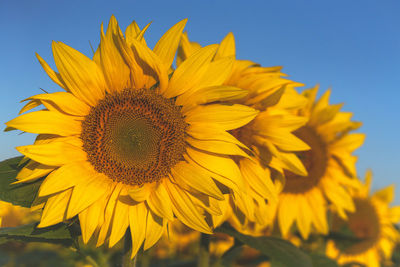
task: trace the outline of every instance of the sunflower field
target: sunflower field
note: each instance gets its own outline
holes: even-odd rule
[[[60,90],[50,93],[46,91],[22,100],[24,104],[17,117],[7,121],[5,130],[37,134],[34,144],[16,147],[22,156],[0,162],[0,265],[8,267],[21,266],[139,266],[143,267],[158,266],[240,266],[305,267],[400,266],[400,206],[392,206],[394,185],[371,192],[372,171],[360,176],[356,169],[357,156],[353,154],[364,142],[365,134],[358,131],[362,123],[352,120],[352,113],[343,110],[343,104],[330,104],[330,95],[335,92],[288,79],[281,67],[262,66],[255,62],[243,59],[236,52],[234,35],[230,32],[219,44],[199,45],[184,28],[187,20],[180,21],[163,34],[152,49],[146,44],[145,33],[151,30],[150,24],[142,28],[134,21],[123,31],[113,15],[106,28],[101,25],[99,46],[88,56],[61,42],[52,42],[55,70],[40,55],[36,55],[45,72]]]

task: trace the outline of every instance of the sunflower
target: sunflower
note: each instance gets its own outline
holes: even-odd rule
[[[178,220],[173,220],[168,223],[168,232],[165,233],[164,237],[164,241],[167,246],[171,247],[171,251],[172,250],[179,253],[179,254],[183,254],[189,250],[191,245],[199,242],[201,236],[200,232],[194,230],[188,227]]]
[[[198,246],[201,234],[200,232],[188,227],[179,220],[176,219],[168,222],[167,231],[164,231],[163,235],[159,241],[149,252],[151,258],[162,259],[168,258],[171,259],[179,258],[181,260],[187,258],[189,258],[198,251]]]
[[[357,186],[359,182],[356,178],[355,162],[358,158],[351,153],[362,144],[364,139],[364,133],[348,133],[360,127],[361,123],[351,121],[352,114],[347,112],[340,112],[341,104],[335,105],[329,105],[330,90],[328,91],[316,102],[318,87],[303,91],[303,95],[308,99],[308,104],[298,111],[298,114],[309,118],[306,125],[296,130],[294,134],[310,146],[311,150],[297,153],[308,173],[307,178],[291,171],[285,171],[286,182],[280,195],[277,207],[277,219],[283,236],[287,236],[292,225],[296,220],[299,231],[303,238],[307,239],[312,225],[320,233],[326,234],[328,230],[327,219],[327,204],[331,203],[341,216],[345,218],[345,211],[354,211],[354,205],[347,188]]]
[[[189,258],[198,253],[201,237],[201,233],[188,227],[178,220],[168,221],[168,231],[165,231],[163,236],[155,246],[150,251],[151,257],[159,259],[168,258],[177,258],[181,259]],[[211,257],[217,258],[222,256],[234,243],[234,238],[225,234],[216,232],[212,235],[207,237],[209,240],[209,252]]]
[[[218,81],[224,80],[233,63],[227,59],[216,67],[211,62],[219,45],[206,46],[189,57],[171,74],[171,67],[186,20],[177,23],[163,35],[152,50],[147,47],[143,35],[147,27],[141,30],[134,21],[123,34],[113,16],[105,33],[101,29],[101,42],[92,60],[62,42],[53,42],[52,46],[57,72],[51,69],[47,63],[38,55],[39,61],[50,78],[66,91],[31,96],[23,112],[42,103],[45,109],[24,114],[6,123],[9,128],[39,134],[35,144],[17,147],[18,151],[31,160],[17,177],[21,183],[35,180],[47,175],[40,187],[38,195],[45,203],[39,227],[46,227],[72,218],[78,214],[84,242],[96,237],[98,247],[107,241],[110,247],[117,243],[129,228],[132,238],[132,258],[144,241],[144,250],[150,247],[161,237],[167,221],[176,218],[188,226],[200,232],[211,233],[212,229],[206,221],[206,212],[220,214],[220,209],[210,199],[224,199],[220,187],[240,194],[244,189],[240,171],[230,155],[247,156],[238,146],[239,142],[227,132],[248,123],[259,113],[255,109],[241,105],[223,105],[215,102],[243,97],[246,91],[223,85]]]
[[[390,261],[392,252],[395,246],[400,240],[400,233],[394,228],[394,224],[400,222],[400,206],[390,208],[389,205],[393,200],[394,194],[394,186],[389,186],[376,192],[371,196],[369,196],[370,186],[372,178],[372,174],[369,170],[366,175],[365,183],[358,188],[353,189],[351,194],[355,205],[355,212],[348,215],[348,220],[344,220],[335,213],[332,221],[332,231],[339,232],[343,229],[347,229],[354,237],[360,239],[345,247],[341,247],[333,241],[328,241],[326,251],[328,256],[337,260],[339,264],[344,264],[352,262],[361,263],[368,267],[378,267],[382,261]]]
[[[36,211],[32,211],[28,208],[26,208],[14,205],[10,203],[2,201],[0,201],[0,227],[13,227],[20,226],[27,223],[32,222],[38,219],[38,215],[39,215]]]
[[[237,87],[245,90],[249,93],[242,98],[226,101],[232,104],[240,103],[260,111],[257,117],[248,124],[235,130],[230,133],[239,140],[247,150],[249,157],[235,158],[240,168],[248,194],[243,197],[234,193],[226,201],[232,205],[231,215],[236,217],[231,222],[237,226],[242,225],[242,230],[245,230],[247,221],[256,222],[262,225],[270,225],[272,215],[267,205],[266,199],[271,202],[276,201],[278,193],[282,189],[284,170],[290,171],[298,175],[306,176],[307,172],[301,161],[296,157],[295,152],[309,149],[308,145],[292,133],[307,122],[307,117],[292,114],[298,109],[306,104],[306,99],[295,91],[295,87],[303,85],[284,78],[285,74],[280,71],[282,67],[262,67],[252,61],[235,59],[227,80],[222,81],[225,85]],[[229,33],[222,41],[213,62],[228,61],[236,56],[235,42],[233,34]],[[187,35],[183,35],[178,53],[178,64],[200,48],[199,44],[189,41]],[[218,225],[228,217],[214,219]]]

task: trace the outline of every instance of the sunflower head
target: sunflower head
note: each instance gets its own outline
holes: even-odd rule
[[[237,218],[230,220],[238,222],[242,229],[246,227],[248,221],[257,223],[264,226],[270,224],[272,216],[265,216],[270,213],[267,206],[267,202],[275,202],[283,183],[283,171],[287,169],[302,175],[306,175],[305,169],[293,152],[309,149],[307,145],[292,133],[307,122],[305,118],[294,114],[294,111],[306,103],[306,99],[295,91],[295,87],[303,85],[284,78],[285,74],[280,71],[282,67],[262,67],[258,64],[251,61],[234,59],[232,67],[223,83],[232,88],[238,88],[248,92],[240,98],[230,99],[227,103],[232,104],[239,103],[252,107],[260,112],[255,119],[242,127],[229,132],[240,141],[241,146],[246,149],[247,158],[235,158],[245,182],[244,186],[249,193],[245,196],[237,196],[233,193],[233,197],[225,201],[225,204],[233,205],[231,215]],[[229,33],[222,41],[212,63],[217,65],[236,57],[235,41],[233,34]],[[201,45],[189,41],[187,35],[183,35],[178,53],[178,59],[183,60],[199,49]],[[220,223],[228,217],[224,215],[223,219],[214,219]]]
[[[52,70],[46,62],[38,55],[39,61],[50,78],[61,87],[63,91],[33,96],[27,99],[28,103],[20,112],[24,113],[39,105],[44,105],[43,110],[26,113],[6,123],[8,127],[39,134],[35,144],[16,148],[30,160],[18,175],[19,183],[28,182],[46,176],[39,190],[39,196],[45,203],[39,227],[47,227],[78,215],[84,242],[96,237],[98,246],[107,241],[111,247],[121,239],[129,227],[132,237],[132,257],[144,242],[144,249],[151,247],[161,236],[165,229],[167,222],[176,218],[192,229],[210,234],[212,230],[205,218],[207,214],[221,214],[218,202],[224,199],[221,189],[241,195],[245,193],[241,173],[231,156],[246,156],[237,140],[228,133],[252,120],[258,113],[256,109],[238,104],[224,105],[220,102],[242,97],[245,91],[222,84],[232,66],[233,59],[224,60],[215,65],[212,61],[219,45],[212,45],[199,49],[186,59],[174,70],[172,65],[186,20],[177,23],[162,36],[152,50],[147,45],[143,36],[149,26],[141,30],[135,22],[129,25],[124,35],[113,16],[105,34],[102,27],[100,46],[91,59],[61,42],[53,42],[53,53],[58,72]]]
[[[303,238],[307,238],[311,230],[326,234],[328,230],[327,217],[327,208],[329,203],[345,218],[345,211],[354,211],[354,204],[348,189],[360,185],[356,178],[355,163],[358,158],[351,153],[363,144],[364,135],[360,133],[349,133],[360,127],[361,123],[351,121],[352,114],[348,112],[340,112],[342,104],[334,105],[329,104],[330,90],[317,99],[318,86],[304,91],[302,95],[307,99],[306,103],[296,111],[296,114],[307,118],[307,123],[292,133],[309,147],[309,150],[299,151],[294,152],[304,168],[305,173],[284,169],[285,182],[282,192],[279,197],[276,214],[281,231],[284,236],[288,236],[291,226],[295,222]]]
[[[93,107],[90,112],[82,122],[82,129],[81,138],[83,142],[83,149],[87,154],[88,160],[98,172],[105,174],[113,180],[125,184],[141,186],[145,183],[156,182],[169,174],[171,170],[178,162],[183,160],[183,154],[186,150],[185,131],[188,125],[185,121],[179,106],[174,105],[172,100],[164,98],[153,90],[140,89],[136,90],[125,89],[119,93],[111,94],[98,102],[97,106]]]
[[[327,245],[327,255],[338,260],[339,264],[345,264],[351,262],[357,262],[368,266],[379,266],[379,262],[386,260],[390,260],[391,254],[397,242],[400,242],[400,233],[394,228],[394,224],[400,222],[400,206],[389,207],[389,203],[393,201],[394,187],[390,186],[380,190],[371,195],[369,193],[372,174],[369,170],[366,175],[366,182],[358,188],[354,188],[351,193],[355,207],[355,211],[349,214],[346,221],[336,213],[333,217],[332,230],[334,232],[344,233],[355,239],[351,244],[345,247],[341,247],[339,242],[329,241]]]

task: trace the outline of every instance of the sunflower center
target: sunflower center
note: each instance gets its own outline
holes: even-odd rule
[[[349,214],[347,223],[337,216],[334,217],[333,226],[333,231],[339,231],[347,226],[353,236],[361,240],[353,243],[343,251],[347,254],[351,254],[353,255],[362,253],[375,246],[379,238],[380,234],[380,226],[379,217],[375,208],[369,200],[360,198],[355,198],[354,202],[356,210],[354,213]]]
[[[293,193],[297,194],[306,192],[318,185],[319,181],[324,175],[326,170],[328,157],[327,154],[326,146],[320,136],[311,128],[311,127],[305,126],[293,132],[295,135],[310,146],[311,150],[299,152],[296,153],[299,158],[302,162],[308,172],[308,176],[304,177],[293,173],[289,171],[285,171],[286,183],[283,191],[289,193]]]
[[[87,154],[88,160],[93,166],[95,170],[106,175],[114,181],[132,185],[137,185],[157,181],[170,173],[171,168],[183,158],[183,154],[186,150],[185,131],[187,125],[179,107],[175,105],[173,101],[165,98],[153,90],[141,89],[126,89],[119,93],[109,94],[96,105],[85,118],[82,123],[82,131],[83,149]]]

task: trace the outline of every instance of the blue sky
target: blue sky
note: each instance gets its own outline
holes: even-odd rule
[[[319,83],[322,90],[332,88],[331,103],[345,102],[343,110],[353,112],[355,120],[362,121],[364,126],[359,130],[367,134],[364,146],[355,153],[359,156],[358,167],[359,175],[363,176],[367,167],[374,171],[374,189],[394,183],[399,186],[400,144],[399,138],[400,116],[399,108],[400,60],[400,19],[398,15],[400,1],[372,1],[366,0],[340,1],[229,1],[225,0],[203,1],[78,1],[62,1],[22,0],[18,1],[0,1],[0,26],[2,35],[0,45],[0,89],[2,94],[0,100],[0,121],[5,122],[14,117],[22,106],[20,100],[41,92],[39,88],[54,91],[60,90],[46,75],[37,61],[34,52],[38,53],[54,67],[50,46],[52,40],[61,41],[90,56],[89,41],[97,47],[101,21],[107,25],[110,15],[115,14],[123,30],[134,19],[142,26],[152,21],[151,29],[145,35],[151,46],[170,27],[183,18],[189,19],[186,29],[190,38],[204,44],[218,43],[229,32],[234,32],[237,44],[237,58],[254,60],[264,66],[282,65],[291,79],[304,83],[310,87]],[[13,147],[32,143],[33,135],[0,132],[0,160],[19,154]],[[400,188],[395,202],[400,205]]]

